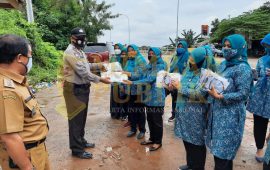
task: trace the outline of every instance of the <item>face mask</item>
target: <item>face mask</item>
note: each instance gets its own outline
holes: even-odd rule
[[[138,54],[137,53],[136,51],[131,51],[129,52],[128,53],[128,57],[131,58],[136,58],[134,57]]]
[[[32,67],[32,57],[29,57],[28,60],[27,64],[25,64],[21,62],[18,62],[21,64],[25,67],[26,73],[29,73]]]
[[[117,55],[121,54],[121,50],[119,49],[115,49],[114,51],[116,55]]]
[[[33,65],[32,62],[32,56],[31,58],[27,58],[29,59],[27,65],[26,64],[27,69],[27,73],[29,73]]]
[[[226,60],[229,60],[233,58],[237,53],[238,52],[237,49],[226,48],[222,48],[223,55]]]
[[[148,59],[150,63],[153,63],[157,61],[157,57],[154,55],[152,56],[148,56]]]
[[[84,48],[86,44],[86,43],[85,39],[77,39],[76,41],[76,45],[81,48]]]
[[[121,54],[121,58],[125,58],[126,56],[126,54]]]
[[[77,37],[73,36],[74,41],[73,39],[72,41],[76,47],[78,47],[82,49],[85,47],[86,43],[86,37],[84,36],[79,36]]]
[[[193,71],[197,69],[196,65],[193,64],[189,62],[190,71],[191,70]]]
[[[178,55],[176,56],[179,56],[183,54],[183,52],[184,54],[186,50],[183,48],[177,48],[176,54]]]

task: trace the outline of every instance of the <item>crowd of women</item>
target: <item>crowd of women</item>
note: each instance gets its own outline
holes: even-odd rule
[[[127,75],[129,80],[119,83],[112,84],[111,91],[111,114],[112,118],[128,120],[126,126],[129,124],[131,128],[127,135],[129,137],[135,136],[138,128],[139,132],[136,138],[140,139],[144,138],[146,129],[145,124],[147,119],[150,133],[150,138],[140,143],[142,145],[150,145],[150,151],[155,151],[162,147],[164,105],[166,96],[171,94],[172,98],[172,115],[169,119],[169,121],[175,120],[174,132],[176,136],[182,139],[186,152],[186,165],[180,166],[179,169],[187,169],[200,170],[205,168],[206,152],[208,148],[214,158],[215,166],[215,170],[226,170],[233,169],[233,161],[240,146],[243,136],[246,114],[246,109],[254,114],[254,135],[257,148],[257,152],[255,157],[258,162],[264,162],[264,169],[270,169],[269,161],[270,159],[270,147],[267,148],[264,156],[263,149],[266,137],[267,126],[270,115],[270,34],[266,35],[261,44],[265,49],[266,55],[258,60],[257,67],[258,79],[254,80],[251,67],[248,62],[247,53],[247,45],[243,36],[238,34],[234,34],[223,39],[223,56],[226,59],[219,64],[216,62],[210,47],[206,45],[195,49],[190,54],[188,51],[188,45],[186,41],[179,41],[176,52],[168,65],[163,59],[160,49],[151,47],[148,52],[148,63],[144,58],[136,45],[128,45],[126,49],[122,44],[115,44],[115,57],[110,58],[110,62],[117,62],[121,63],[123,70],[123,74]],[[205,90],[199,82],[202,68],[211,70],[226,78],[229,81],[229,85],[223,93],[219,94],[216,90],[214,86],[209,90]],[[157,88],[156,83],[157,72],[165,70],[171,73],[180,73],[182,77],[180,82],[172,80],[165,88]]]

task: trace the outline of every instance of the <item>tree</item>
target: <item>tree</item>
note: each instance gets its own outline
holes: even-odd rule
[[[95,1],[97,0],[84,0],[83,3],[83,9],[82,13],[83,19],[85,24],[83,26],[87,33],[88,33],[87,36],[88,40],[93,42],[97,42],[97,37],[101,35],[103,35],[103,30],[108,30],[112,29],[112,27],[109,22],[109,19],[111,19],[115,18],[119,16],[119,14],[114,15],[109,11],[108,10],[115,4],[109,4],[107,5],[104,0],[99,4]]]
[[[259,8],[252,11],[244,12],[243,14],[231,19],[226,20],[226,19],[222,20],[219,24],[217,30],[212,34],[211,39],[212,42],[216,42],[220,41],[226,36],[231,35],[229,34],[239,33],[244,35],[250,40],[257,40],[263,38],[268,32],[269,34],[270,26],[270,2],[266,2],[263,6]]]
[[[200,34],[196,36],[195,37],[196,33],[195,31],[194,33],[194,31],[190,29],[191,30],[185,31],[187,30],[183,30],[183,33],[181,33],[184,37],[184,38],[187,42],[189,46],[190,47],[194,45],[198,38],[199,38]]]
[[[210,36],[215,33],[215,32],[218,28],[218,26],[220,22],[217,17],[215,20],[211,22],[212,27],[211,30]]]
[[[6,18],[1,20],[0,21],[0,34],[15,34],[27,38],[31,43],[33,50],[33,69],[31,70],[29,75],[30,83],[33,84],[44,81],[48,82],[53,81],[57,79],[58,67],[61,63],[62,52],[55,49],[55,48],[51,43],[45,42],[42,39],[41,31],[37,25],[28,23],[24,14],[15,10],[6,10],[0,9],[0,18]]]
[[[114,4],[106,4],[105,1],[98,3],[94,0],[86,0],[82,1],[74,0],[33,0],[35,16],[36,16],[36,22],[42,30],[43,34],[42,38],[46,41],[53,43],[56,47],[58,49],[64,50],[69,43],[69,38],[71,29],[77,27],[83,27],[86,31],[88,40],[91,41],[96,42],[98,36],[103,34],[103,30],[108,30],[112,27],[109,22],[109,20],[118,16],[119,15],[113,15],[109,10]]]

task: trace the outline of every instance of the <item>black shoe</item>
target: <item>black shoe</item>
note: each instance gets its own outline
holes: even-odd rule
[[[95,144],[93,143],[85,143],[85,148],[95,148]]]
[[[150,141],[144,141],[139,144],[143,145],[147,145],[154,144],[154,142],[153,142],[149,140]]]
[[[135,135],[136,133],[137,132],[129,131],[127,135],[127,137],[131,137]]]
[[[171,116],[168,120],[168,122],[170,122],[174,121],[175,117],[176,116]]]
[[[121,117],[122,122],[123,121],[127,120],[128,117],[126,116],[122,116],[124,117]]]
[[[72,152],[72,156],[77,157],[81,159],[92,159],[93,157],[92,153],[86,152],[78,153]]]
[[[183,165],[179,167],[178,170],[191,170],[191,168],[187,165]]]
[[[152,145],[149,149],[149,151],[155,151],[161,148],[162,147],[162,143],[161,145],[160,143],[158,147],[153,147]]]

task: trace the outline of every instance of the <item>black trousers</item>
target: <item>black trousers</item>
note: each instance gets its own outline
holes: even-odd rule
[[[263,165],[263,170],[270,170],[270,163],[266,164],[265,161]]]
[[[172,116],[175,117],[176,109],[176,105],[178,93],[178,90],[168,91],[170,90],[165,89],[166,96],[169,96],[167,95],[171,94],[172,100]]]
[[[233,161],[231,160],[221,159],[215,156],[214,155],[215,166],[214,170],[232,170],[233,168]]]
[[[64,84],[64,92],[63,90],[66,105],[67,109],[68,118],[69,132],[69,139],[70,149],[75,153],[80,153],[84,152],[84,147],[87,142],[84,137],[85,133],[85,127],[87,116],[89,98],[90,90],[90,86],[89,84],[81,85],[77,85],[72,83],[66,82]]]
[[[268,123],[268,119],[266,118],[264,118],[260,116],[254,115],[254,136],[257,149],[263,149],[265,141],[267,130]]]
[[[183,141],[185,147],[186,153],[186,158],[188,167],[193,170],[204,170],[206,158],[206,147],[204,145],[202,146],[195,145],[185,141]]]
[[[139,128],[139,131],[145,133],[146,130],[145,129],[146,118],[145,113],[145,108],[144,104],[141,103],[139,99],[141,98],[136,95],[131,95],[130,98],[128,105],[127,112],[128,112],[129,120],[131,123],[131,131],[136,132],[137,130],[137,124]]]
[[[163,121],[162,116],[164,113],[164,107],[151,107],[147,106],[146,109],[147,118],[150,134],[150,139],[148,139],[156,144],[162,144],[163,130]]]
[[[119,118],[127,116],[126,106],[129,99],[129,97],[128,95],[120,94],[120,90],[119,85],[115,83],[111,85],[110,103],[110,109],[111,117],[114,118],[119,119]]]

